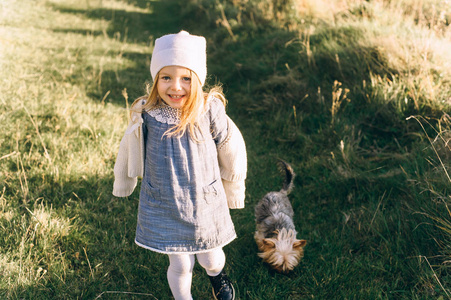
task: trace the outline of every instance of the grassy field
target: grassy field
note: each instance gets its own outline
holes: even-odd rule
[[[246,209],[231,211],[239,238],[225,248],[228,272],[235,283],[238,299],[451,299],[451,275],[449,267],[451,251],[450,173],[451,83],[451,2],[435,0],[365,1],[288,0],[162,1],[128,0],[1,0],[0,13],[0,299],[171,299],[166,279],[167,257],[138,248],[134,243],[138,190],[129,198],[112,197],[113,167],[119,143],[127,124],[129,103],[143,94],[150,79],[149,65],[154,38],[183,29],[208,37],[208,83],[222,82],[229,102],[227,111],[241,129],[247,145],[249,166]],[[275,163],[279,157],[291,163],[297,175],[295,188],[291,195],[299,237],[308,241],[302,263],[289,275],[273,273],[259,260],[253,237],[255,226],[252,209],[265,192],[280,189],[282,180]],[[208,279],[197,265],[193,280],[193,296],[197,299],[212,299]]]

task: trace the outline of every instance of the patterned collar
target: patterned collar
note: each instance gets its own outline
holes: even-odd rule
[[[165,103],[163,103],[158,106],[149,110],[148,111],[149,115],[155,118],[158,122],[172,125],[176,125],[180,123],[181,110],[179,109],[173,108]]]

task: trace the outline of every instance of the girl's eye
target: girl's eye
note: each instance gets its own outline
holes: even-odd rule
[[[170,77],[168,76],[162,76],[161,79],[165,81],[169,81],[170,79]]]
[[[190,82],[191,80],[191,78],[189,77],[183,77],[183,81]]]

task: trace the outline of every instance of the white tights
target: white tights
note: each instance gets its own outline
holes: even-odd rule
[[[170,288],[175,300],[192,300],[191,292],[192,274],[196,256],[199,263],[206,271],[209,276],[216,276],[221,272],[225,264],[225,255],[221,247],[205,253],[195,254],[172,254],[168,255],[170,264],[167,272],[167,276]]]

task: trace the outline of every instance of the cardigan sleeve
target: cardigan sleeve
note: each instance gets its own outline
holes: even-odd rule
[[[119,149],[114,169],[114,174],[115,178],[113,186],[113,195],[119,197],[128,197],[133,191],[137,184],[137,177],[142,177],[143,173],[144,157],[143,155],[144,151],[144,144],[142,130],[142,124],[143,120],[140,111],[144,103],[136,103],[132,107],[132,111],[130,121],[127,129],[120,143]]]
[[[245,192],[245,182],[247,171],[247,159],[245,143],[240,131],[231,119],[227,117],[228,132],[227,136],[223,142],[217,146],[219,167],[223,184],[225,190],[229,208],[233,209],[244,208]]]

